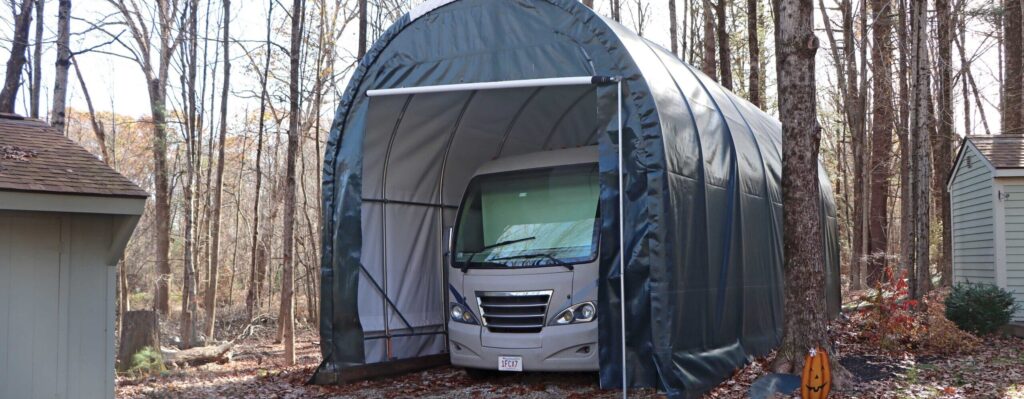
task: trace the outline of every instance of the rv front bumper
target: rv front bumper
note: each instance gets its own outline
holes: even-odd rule
[[[585,323],[557,326],[546,326],[538,333],[513,333],[501,334],[488,332],[485,327],[453,322],[449,322],[450,355],[452,365],[471,368],[497,370],[499,356],[517,356],[522,358],[523,371],[599,371],[597,347],[598,338],[597,321]],[[489,346],[482,346],[481,333],[488,335]]]

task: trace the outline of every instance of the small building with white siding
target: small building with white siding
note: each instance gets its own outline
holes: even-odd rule
[[[114,301],[116,265],[144,209],[147,193],[45,122],[0,113],[0,398],[114,398]]]
[[[953,251],[953,283],[969,282],[993,284],[1013,292],[1018,303],[1024,305],[1024,135],[987,135],[983,136],[968,136],[963,140],[948,181],[950,200]],[[1024,309],[1013,316],[1015,322],[1024,321]]]

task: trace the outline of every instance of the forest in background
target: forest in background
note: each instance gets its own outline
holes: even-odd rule
[[[14,0],[4,20],[10,28],[0,56],[8,58],[0,109],[47,120],[154,195],[119,267],[118,314],[130,309],[155,309],[180,323],[181,347],[227,334],[224,326],[267,315],[279,321],[281,338],[290,331],[288,302],[294,294],[296,323],[302,328],[315,328],[318,320],[322,156],[335,111],[357,60],[384,30],[419,0],[309,0],[292,4],[272,0],[262,5],[264,41],[233,37],[239,23],[230,16],[251,3],[206,0],[107,0],[88,4],[104,11],[102,18],[78,17],[69,0]],[[949,201],[944,182],[962,134],[1024,134],[1023,82],[1024,46],[1020,0],[991,2],[936,0],[920,15],[912,15],[911,0],[817,0],[815,31],[822,43],[817,56],[819,119],[823,129],[821,155],[832,180],[839,212],[844,289],[857,290],[880,283],[886,266],[909,271],[915,298],[934,285],[950,285]],[[772,4],[759,0],[584,0],[587,5],[666,46],[678,56],[769,113],[777,114]],[[116,98],[89,97],[89,89],[98,86],[97,71],[78,69],[77,57],[109,57],[133,62],[132,73],[145,77],[150,113],[141,117],[116,113]],[[914,77],[925,77],[931,90],[914,93]],[[87,106],[68,107],[70,88]],[[916,16],[927,29],[910,31]],[[53,66],[40,62],[54,53],[57,61]],[[909,129],[921,114],[922,129]],[[113,112],[95,110],[108,101]],[[992,81],[1002,89],[991,94]],[[48,17],[56,6],[57,19]]]

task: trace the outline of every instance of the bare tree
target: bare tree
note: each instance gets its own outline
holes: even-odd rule
[[[197,104],[196,77],[198,64],[197,55],[197,36],[198,0],[192,0],[185,3],[185,11],[182,16],[182,24],[186,26],[187,40],[182,47],[182,63],[186,68],[186,73],[181,74],[182,86],[182,97],[185,101],[185,120],[183,125],[185,134],[186,152],[186,181],[183,186],[183,193],[185,208],[184,246],[180,335],[181,333],[181,348],[186,349],[192,347],[196,333],[195,320],[198,316],[198,278],[196,270],[196,257],[198,252],[196,248],[196,220],[198,216],[196,193],[198,189],[198,172],[201,153],[201,132],[196,113]]]
[[[359,23],[357,59],[361,61],[366,52],[366,48],[368,39],[367,34],[367,26],[368,20],[367,12],[368,14],[367,5],[367,0],[359,0]]]
[[[717,73],[715,39],[715,23],[713,9],[710,0],[702,0],[703,24],[703,56],[702,71],[710,78],[717,80]]]
[[[30,116],[33,118],[39,118],[40,112],[41,85],[42,65],[42,47],[44,28],[44,10],[45,0],[36,0],[36,10],[35,37],[32,61],[32,81],[30,85]]]
[[[825,31],[828,38],[837,76],[837,90],[840,96],[844,120],[849,129],[853,149],[852,153],[853,161],[853,208],[848,216],[852,220],[850,278],[850,289],[855,290],[861,289],[861,272],[863,265],[863,218],[865,177],[863,171],[864,136],[865,116],[862,111],[861,89],[858,83],[858,72],[852,4],[850,0],[841,0],[839,4],[842,21],[842,49],[833,32],[832,22],[828,15],[824,0],[819,0],[819,7],[825,26]]]
[[[635,8],[634,14],[632,19],[634,24],[634,30],[639,36],[644,36],[648,24],[650,19],[650,8],[648,3],[644,0],[633,0],[632,4]]]
[[[809,348],[821,348],[833,353],[827,334],[822,249],[821,241],[810,237],[821,237],[820,198],[817,162],[821,136],[821,128],[817,121],[815,71],[815,55],[820,44],[813,31],[813,0],[774,0],[774,13],[779,112],[783,130],[782,147],[783,163],[782,168],[783,222],[785,262],[784,267],[785,279],[783,339],[773,368],[781,372],[801,371],[804,356]]]
[[[110,165],[110,155],[107,146],[106,134],[102,123],[97,118],[93,103],[81,71],[73,58],[72,61],[78,82],[85,98],[89,115],[91,125],[104,162]]]
[[[266,247],[260,236],[260,203],[263,174],[262,166],[263,146],[263,140],[267,108],[267,87],[271,57],[271,42],[273,6],[275,2],[270,2],[266,22],[265,57],[263,69],[259,74],[261,87],[258,123],[257,151],[255,161],[255,184],[253,209],[250,275],[249,284],[246,297],[246,304],[247,316],[251,321],[256,310],[259,306],[261,289],[261,281],[258,277],[260,273],[261,259],[265,258]]]
[[[70,43],[70,18],[71,0],[58,0],[58,24],[57,47],[57,55],[55,65],[55,78],[53,88],[53,95],[50,122],[52,126],[62,131],[64,130],[65,121],[68,73],[71,60]]]
[[[935,206],[941,226],[938,266],[941,277],[941,285],[948,286],[952,283],[952,258],[950,207],[950,199],[946,188],[945,179],[952,164],[952,145],[956,137],[954,123],[952,92],[953,88],[952,60],[953,22],[950,0],[936,0],[937,33],[938,95],[937,101],[938,125],[933,145],[934,157],[934,169],[932,173],[932,193],[935,199]]]
[[[286,168],[286,181],[285,185],[282,248],[283,265],[281,297],[283,314],[279,317],[283,320],[283,337],[285,348],[285,364],[295,365],[294,334],[294,299],[293,295],[294,277],[294,236],[296,189],[296,157],[298,149],[299,131],[300,126],[299,119],[300,114],[299,101],[299,74],[304,13],[303,0],[293,0],[290,55],[289,105],[289,123]]]
[[[107,0],[119,13],[132,37],[134,44],[118,41],[130,53],[129,57],[137,63],[146,78],[151,110],[153,131],[152,150],[154,159],[153,174],[155,184],[154,223],[155,260],[158,276],[154,305],[161,314],[169,313],[168,285],[171,274],[168,258],[169,249],[170,215],[167,158],[167,120],[166,101],[170,62],[175,51],[182,41],[187,30],[175,25],[180,13],[178,0],[155,0],[155,10],[143,11],[137,2],[127,3],[123,0]],[[155,20],[147,21],[142,18],[151,14]],[[151,32],[149,26],[156,30]]]
[[[582,0],[582,3],[586,6],[590,8],[593,8],[594,4],[593,5],[593,0]],[[675,0],[671,0],[669,1],[673,1]]]
[[[208,268],[209,282],[207,286],[205,297],[205,312],[207,317],[206,334],[209,338],[214,336],[216,315],[217,283],[219,267],[220,221],[223,187],[223,179],[225,164],[225,145],[227,130],[228,99],[230,92],[230,77],[231,69],[229,49],[230,45],[230,0],[223,0],[223,73],[224,77],[220,107],[220,126],[215,188],[213,192],[213,202],[210,218],[210,251]]]
[[[731,64],[732,60],[727,23],[727,16],[728,0],[718,0],[716,4],[716,11],[715,13],[717,17],[716,32],[718,43],[720,70],[720,82],[725,89],[733,90]]]
[[[892,24],[891,19],[892,10],[890,0],[872,0],[872,11],[875,16],[874,27],[872,32],[873,44],[871,55],[873,91],[872,112],[873,118],[871,138],[870,182],[869,213],[869,239],[867,253],[867,283],[872,286],[878,282],[886,265],[888,246],[887,236],[888,226],[888,218],[889,178],[891,165],[892,133],[895,123],[893,108],[892,70],[891,63],[892,54],[891,43]]]
[[[1024,91],[1024,52],[1024,29],[1022,29],[1022,0],[1003,0],[1003,38],[1002,42],[1005,56],[1005,72],[1003,76],[1002,130],[1004,134],[1019,134],[1024,133]]]
[[[934,126],[932,111],[931,65],[929,58],[927,0],[911,0],[912,28],[913,73],[912,101],[910,133],[912,150],[913,200],[914,219],[912,237],[914,245],[912,262],[913,272],[910,287],[910,293],[913,298],[920,298],[930,290],[930,186],[932,169],[930,159],[931,141],[929,137]]]
[[[676,7],[676,0],[668,0],[668,6],[670,30],[670,43],[671,51],[676,57],[680,57],[678,38],[678,27]]]
[[[26,51],[28,44],[29,29],[32,21],[32,8],[35,0],[23,0],[20,6],[11,1],[12,10],[16,12],[14,16],[14,29],[9,56],[6,66],[4,85],[0,91],[0,112],[14,113],[15,102],[20,88],[22,71],[27,60]]]
[[[621,0],[609,0],[610,4],[611,12],[612,19],[617,22],[621,22]]]
[[[760,43],[758,35],[758,22],[759,18],[758,9],[758,0],[747,0],[747,23],[749,62],[750,66],[749,75],[748,100],[757,107],[761,107],[761,95],[760,90],[761,82],[760,59]]]

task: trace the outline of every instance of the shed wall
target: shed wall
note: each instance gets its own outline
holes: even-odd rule
[[[1006,251],[1006,289],[1014,293],[1017,303],[1024,307],[1024,182],[1014,182],[1016,183],[1003,185],[1003,191],[1008,197],[1004,203]],[[1013,316],[1014,321],[1024,321],[1024,308]]]
[[[114,217],[95,215],[0,211],[0,398],[113,398],[114,268],[106,265],[106,255],[111,243]]]
[[[995,284],[995,262],[993,216],[992,173],[979,153],[972,146],[967,146],[951,188],[951,206],[953,230],[954,283],[969,282]]]

